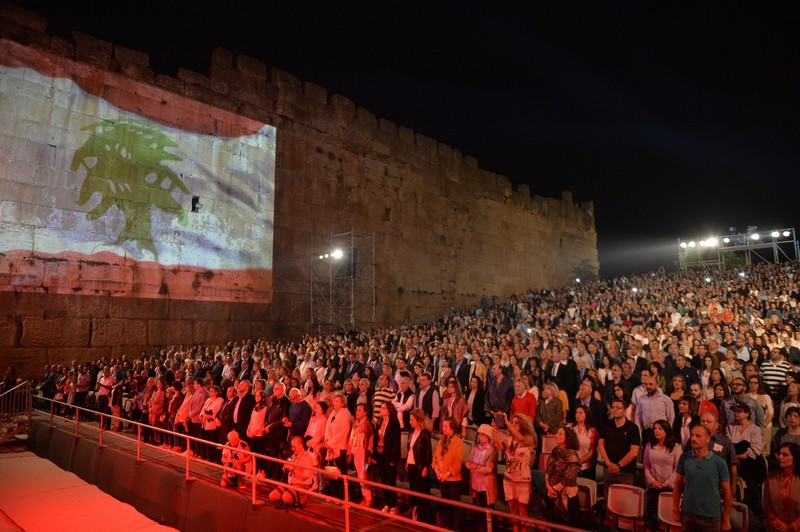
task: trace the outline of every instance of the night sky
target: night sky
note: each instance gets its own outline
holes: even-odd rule
[[[67,36],[74,29],[150,54],[151,66],[159,73],[174,75],[179,66],[207,74],[212,49],[217,46],[250,56],[347,97],[378,115],[476,156],[481,167],[508,176],[512,183],[529,183],[533,194],[560,197],[562,190],[572,190],[575,201],[594,201],[602,277],[675,268],[678,238],[700,238],[754,225],[763,230],[798,226],[800,193],[800,16],[792,4],[720,2],[705,6],[675,7],[672,2],[590,2],[584,3],[481,1],[326,2],[232,0],[225,2],[108,2],[21,0],[15,2],[49,17],[48,33]]]

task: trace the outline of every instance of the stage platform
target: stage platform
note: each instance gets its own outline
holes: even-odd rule
[[[22,531],[69,530],[98,531],[105,530],[146,532],[169,531],[174,529],[157,523],[137,511],[133,506],[119,501],[94,486],[88,484],[73,473],[63,470],[48,460],[37,456],[30,451],[0,452],[0,531]]]

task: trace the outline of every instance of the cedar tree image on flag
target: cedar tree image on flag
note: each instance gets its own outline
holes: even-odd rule
[[[276,130],[273,126],[92,66],[67,60],[4,40],[0,45],[0,152],[7,155],[0,157],[0,290],[135,297],[266,303],[272,300],[272,264]]]

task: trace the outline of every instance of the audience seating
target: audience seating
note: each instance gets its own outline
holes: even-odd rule
[[[608,487],[606,499],[607,509],[609,519],[613,524],[614,530],[631,530],[636,531],[640,529],[640,522],[643,519],[646,505],[646,494],[644,489],[639,487],[622,484],[615,484]]]
[[[658,500],[657,512],[659,524],[663,527],[666,532],[676,531],[680,531],[682,526],[680,521],[675,521],[672,516],[673,504],[673,493],[668,491],[659,493]]]

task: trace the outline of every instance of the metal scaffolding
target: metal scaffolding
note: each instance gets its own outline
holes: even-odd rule
[[[752,228],[748,232],[732,234],[720,237],[710,237],[703,240],[679,240],[679,251],[678,258],[679,266],[682,270],[693,269],[718,269],[722,271],[738,266],[749,268],[754,264],[763,263],[778,263],[784,261],[793,261],[800,258],[800,251],[794,227],[770,231],[758,231]]]
[[[310,289],[311,329],[316,328],[318,332],[331,332],[356,328],[368,328],[374,325],[376,320],[375,247],[374,233],[359,233],[352,230],[345,233],[331,234],[329,244],[318,254],[311,258],[310,277]]]

